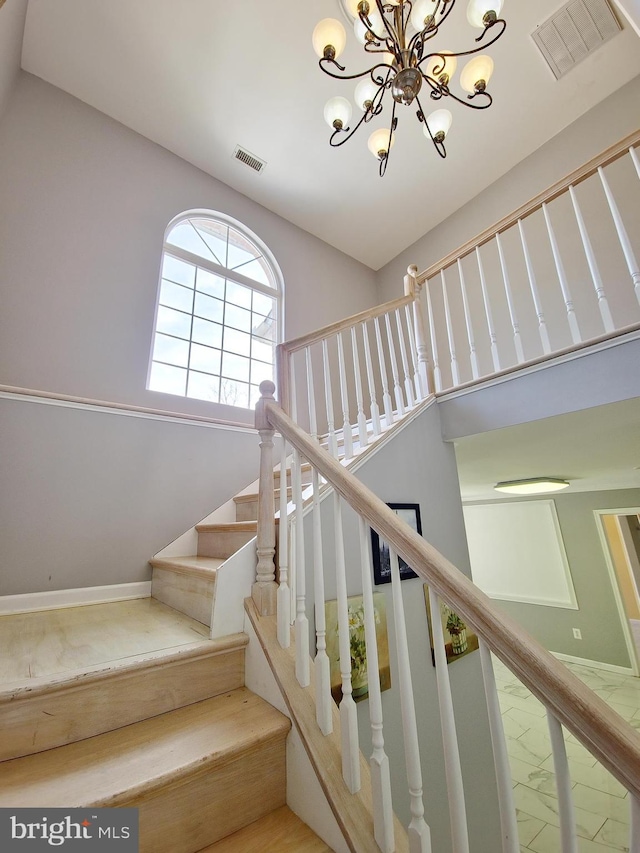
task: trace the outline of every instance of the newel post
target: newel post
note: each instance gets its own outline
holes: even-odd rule
[[[260,615],[265,616],[275,615],[276,610],[277,586],[275,580],[275,511],[273,469],[273,442],[274,430],[268,420],[266,412],[266,403],[274,401],[275,384],[271,381],[266,379],[260,385],[261,398],[256,405],[255,426],[260,436],[260,464],[257,533],[257,569],[256,580],[252,588],[252,598]]]
[[[425,327],[425,321],[422,295],[423,283],[417,281],[418,269],[416,265],[410,265],[407,270],[407,274],[404,279],[405,295],[413,297],[413,315],[418,365],[418,379],[420,387],[421,398],[425,399],[429,393],[428,364],[428,348]]]

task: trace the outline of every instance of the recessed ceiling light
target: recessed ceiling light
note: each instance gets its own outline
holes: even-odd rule
[[[557,478],[544,477],[518,480],[501,482],[495,485],[495,489],[508,494],[525,495],[530,495],[558,491],[568,487],[570,484],[568,481]]]

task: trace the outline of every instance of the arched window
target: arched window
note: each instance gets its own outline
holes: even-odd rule
[[[239,407],[253,407],[259,397],[258,385],[264,380],[274,378],[275,346],[280,337],[282,288],[279,270],[267,247],[239,223],[223,215],[198,211],[180,216],[170,223],[165,239],[152,354],[147,389]]]

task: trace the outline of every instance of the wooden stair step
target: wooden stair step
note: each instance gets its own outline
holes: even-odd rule
[[[334,853],[331,849],[302,821],[285,805],[246,827],[204,849],[199,853],[250,853],[254,851],[262,853]]]
[[[285,803],[285,741],[291,722],[281,713],[244,687],[233,691],[111,732],[44,752],[4,762],[0,776],[0,807],[139,807],[140,822],[140,853],[194,853],[256,820]]]
[[[311,481],[312,465],[307,462],[303,462],[301,466],[301,470],[303,474],[303,481],[307,483]],[[274,484],[276,488],[278,488],[281,480],[281,472],[279,469],[274,471]],[[291,468],[286,468],[287,480],[287,485],[291,486]]]
[[[217,569],[224,563],[224,557],[188,555],[165,558],[154,558],[149,561],[153,568],[152,581],[152,597],[210,627]]]
[[[243,521],[256,520],[258,508],[258,493],[251,493],[236,496],[233,500],[236,506],[236,521]],[[274,488],[275,510],[278,511],[280,507],[281,488]],[[292,490],[290,486],[287,490],[287,501],[290,501],[292,497]]]
[[[198,555],[226,559],[241,548],[257,535],[257,520],[225,523],[204,523],[196,525],[196,530],[198,534]]]

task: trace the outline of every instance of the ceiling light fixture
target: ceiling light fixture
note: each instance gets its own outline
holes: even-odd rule
[[[567,488],[571,483],[560,478],[543,477],[502,482],[495,484],[494,489],[508,494],[523,495],[531,495],[557,491]]]
[[[499,17],[504,0],[470,0],[467,12],[468,23],[483,31],[475,40],[481,46],[458,52],[443,50],[429,52],[428,43],[436,36],[456,5],[456,0],[349,0],[341,0],[354,25],[355,35],[374,64],[358,74],[349,74],[337,60],[346,46],[346,32],[340,21],[328,18],[319,22],[313,31],[312,41],[322,71],[334,78],[344,80],[360,80],[355,93],[356,105],[364,112],[352,129],[349,125],[352,105],[344,97],[332,98],[325,106],[324,117],[333,131],[329,141],[332,148],[344,144],[359,128],[383,112],[386,92],[391,91],[392,105],[389,127],[376,130],[369,138],[368,147],[379,162],[380,176],[384,175],[398,122],[396,111],[398,104],[409,106],[416,102],[417,118],[441,157],[447,157],[444,143],[453,119],[448,110],[438,109],[426,117],[418,97],[424,85],[428,97],[436,103],[447,97],[471,109],[487,109],[493,102],[487,88],[495,64],[489,55],[476,55],[463,67],[460,77],[460,87],[468,93],[466,97],[455,94],[450,88],[459,58],[479,54],[496,42],[505,31],[506,22]]]

